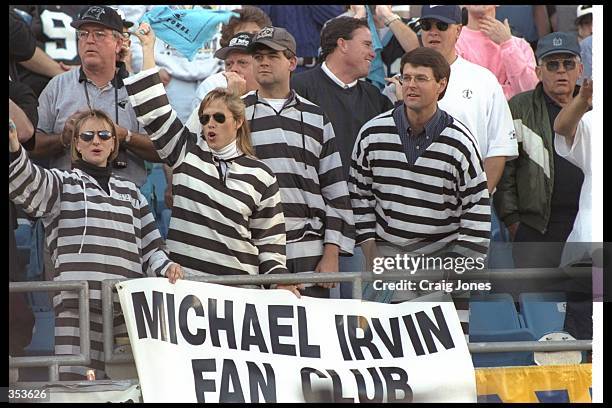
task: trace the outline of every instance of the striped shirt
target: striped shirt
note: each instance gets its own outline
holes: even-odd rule
[[[154,219],[146,200],[133,182],[110,176],[108,195],[95,179],[79,169],[64,171],[57,169],[47,170],[33,164],[21,147],[18,157],[9,164],[9,198],[30,217],[42,217],[46,238],[57,275],[54,280],[89,280],[90,308],[101,313],[101,281],[106,279],[135,278],[146,276],[163,276],[171,262],[161,248],[163,244]],[[66,308],[78,308],[78,294],[71,292],[61,292],[54,300],[54,306],[60,311]]]
[[[414,164],[408,163],[391,110],[375,117],[362,127],[353,150],[349,182],[349,188],[355,217],[358,243],[373,239],[403,247],[406,251],[417,251],[428,254],[444,248],[468,255],[478,255],[487,253],[490,227],[490,209],[486,178],[476,140],[467,128],[457,121],[447,126],[417,159]]]
[[[173,205],[167,240],[170,258],[182,266],[186,273],[199,274],[227,275],[281,273],[287,272],[285,264],[285,221],[276,177],[265,164],[255,158],[242,155],[228,162],[225,175],[221,176],[220,163],[216,161],[204,138],[190,132],[180,121],[168,101],[165,90],[158,75],[158,67],[144,71],[125,80],[130,99],[138,118],[149,134],[161,158],[173,168]]]
[[[331,123],[323,112],[318,106],[299,96],[293,91],[279,113],[254,90],[243,97],[246,107],[246,118],[250,120],[252,142],[258,157],[271,168],[277,177],[284,211],[288,243],[300,242],[308,235],[319,236],[324,243],[337,245],[342,253],[352,254],[354,246],[354,223],[347,186]]]

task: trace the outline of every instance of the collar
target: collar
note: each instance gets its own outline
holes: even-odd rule
[[[95,178],[104,177],[110,177],[112,169],[110,165],[103,167],[96,166],[81,159],[77,159],[73,164],[73,168],[78,169],[90,176]]]
[[[294,89],[290,89],[290,93],[285,103],[281,109],[281,111],[287,107],[299,104],[300,100],[297,93],[296,93]],[[257,103],[261,103],[266,105],[273,109],[266,100],[265,98],[259,96],[258,90],[255,90],[255,94]]]
[[[116,64],[115,77],[107,85],[113,86],[114,82],[117,81],[117,88],[122,88],[124,85],[123,80],[129,76],[129,72],[127,70],[125,63],[122,61],[117,61]],[[79,73],[78,82],[81,83],[85,81],[91,82],[87,77],[83,69],[82,64],[79,68]]]
[[[346,84],[339,79],[327,66],[325,61],[321,65],[321,67],[324,73],[337,84],[344,89],[348,89],[353,87],[358,84],[358,80],[356,80],[348,84]]]
[[[434,140],[438,137],[441,132],[447,125],[447,121],[443,116],[443,111],[438,107],[435,113],[425,125],[424,128],[424,134]],[[403,126],[407,131],[411,131],[411,126],[407,116],[404,103],[398,105],[393,113],[393,117],[397,120],[402,122]],[[413,136],[421,136],[419,135],[410,135]]]

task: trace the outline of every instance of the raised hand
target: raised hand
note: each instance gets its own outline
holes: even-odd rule
[[[579,93],[577,97],[580,98],[583,102],[587,104],[589,108],[592,108],[593,85],[593,81],[592,79],[584,78]]]
[[[508,40],[512,39],[511,30],[507,19],[505,19],[503,23],[496,19],[490,16],[486,16],[479,20],[480,30],[486,35],[494,42],[499,45]]]

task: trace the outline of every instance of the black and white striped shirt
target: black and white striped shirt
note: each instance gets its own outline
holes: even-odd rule
[[[137,114],[138,120],[145,126],[161,158],[173,168],[173,205],[167,240],[171,259],[180,264],[187,273],[224,275],[286,273],[285,245],[286,241],[283,210],[276,178],[270,169],[261,161],[245,155],[239,156],[229,162],[225,175],[220,177],[219,166],[205,140],[184,127],[169,103],[156,68],[144,71],[125,80],[130,100]]]
[[[486,178],[476,140],[467,128],[457,121],[447,126],[417,159],[413,166],[407,160],[391,110],[375,117],[362,127],[353,150],[349,181],[349,186],[356,223],[357,244],[372,239],[391,243],[409,250],[428,254],[449,246],[455,251],[464,254],[483,254],[487,252],[490,228],[490,209]]]
[[[46,238],[57,275],[54,280],[89,280],[90,306],[93,311],[101,311],[100,295],[102,279],[135,278],[146,276],[164,276],[170,261],[161,248],[163,244],[153,216],[146,200],[134,183],[113,176],[109,178],[109,194],[104,190],[93,177],[78,169],[67,171],[56,169],[44,169],[33,164],[21,147],[18,157],[9,164],[9,198],[29,216],[42,218],[46,233]],[[53,300],[56,307],[76,308],[78,304],[78,295],[72,292],[63,292]]]
[[[354,223],[347,186],[331,123],[319,107],[292,91],[290,96],[279,113],[254,91],[243,97],[246,107],[246,118],[250,120],[252,142],[258,157],[272,169],[278,180],[284,210],[288,244],[298,242],[308,235],[320,236],[324,243],[337,245],[342,253],[352,254],[354,246]]]

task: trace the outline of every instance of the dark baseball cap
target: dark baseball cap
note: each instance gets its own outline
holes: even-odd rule
[[[245,32],[241,32],[234,35],[231,39],[228,46],[221,48],[214,53],[214,57],[225,60],[231,52],[235,51],[239,51],[245,53],[249,53],[248,48],[252,41],[253,34]]]
[[[71,22],[71,26],[78,29],[82,24],[93,23],[99,24],[107,28],[121,32],[123,31],[123,22],[117,11],[110,7],[101,5],[95,5],[93,6],[88,6],[82,9],[77,16],[76,19]]]
[[[256,44],[261,44],[278,51],[283,51],[287,49],[296,55],[296,43],[294,37],[285,28],[268,26],[263,28],[254,36],[253,40],[249,46],[249,50],[253,51]]]
[[[535,55],[538,60],[550,55],[564,53],[569,53],[580,57],[580,46],[575,35],[563,32],[553,32],[541,38],[538,42]]]
[[[421,15],[420,19],[433,19],[450,24],[462,24],[462,17],[461,8],[457,5],[424,5],[421,10]]]

